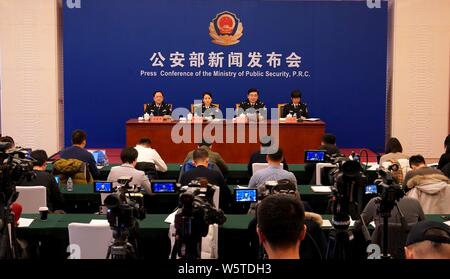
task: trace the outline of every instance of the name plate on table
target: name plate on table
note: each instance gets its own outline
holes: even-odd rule
[[[157,122],[155,123],[160,123],[165,121],[163,116],[154,116],[150,118],[150,122],[155,122],[153,123]]]
[[[293,117],[289,117],[291,118],[286,118],[284,122],[287,123],[297,123],[297,118]]]
[[[203,117],[193,116],[195,117],[193,117],[191,122],[194,123],[203,123]]]
[[[247,117],[236,117],[235,120],[236,123],[247,123],[248,121]]]

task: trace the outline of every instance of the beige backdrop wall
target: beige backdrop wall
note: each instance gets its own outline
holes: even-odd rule
[[[58,6],[56,0],[0,0],[0,67],[2,91],[1,124],[2,134],[12,136],[19,145],[35,148],[44,148],[49,154],[57,151],[61,143],[59,107],[60,101],[59,65],[58,38]]]
[[[401,140],[406,153],[411,154],[421,153],[428,158],[438,158],[443,151],[443,141],[448,133],[449,125],[450,57],[450,0],[395,0],[393,33],[393,85],[391,134]]]

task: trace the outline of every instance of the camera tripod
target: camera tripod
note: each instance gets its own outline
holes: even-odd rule
[[[332,222],[333,228],[329,234],[329,238],[326,255],[326,258],[329,259],[346,260],[351,258],[351,241],[353,238],[353,234],[349,229],[349,225],[350,221],[340,222],[334,221],[334,216]]]
[[[11,211],[10,207],[13,199],[14,201],[17,197],[17,193],[14,193],[11,197],[6,203],[6,205],[0,200],[0,259],[14,259],[19,258],[19,254],[20,250],[17,240],[16,233],[16,227],[14,223],[14,217]],[[0,199],[3,199],[1,196]]]
[[[113,236],[114,240],[108,248],[106,259],[136,259],[137,255],[135,250],[133,246],[128,240],[128,229],[123,229],[122,231],[119,229],[115,229],[113,232]]]

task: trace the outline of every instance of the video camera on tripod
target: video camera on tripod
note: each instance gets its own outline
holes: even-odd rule
[[[387,259],[391,258],[389,254],[388,239],[388,233],[389,219],[391,216],[391,212],[396,206],[400,216],[401,225],[404,231],[407,231],[409,225],[407,224],[403,214],[398,206],[397,202],[405,196],[405,192],[392,176],[391,172],[387,172],[382,169],[378,169],[377,172],[380,178],[374,181],[377,186],[377,194],[379,198],[377,200],[378,208],[377,212],[383,220],[383,237],[382,258]]]
[[[138,220],[142,220],[145,219],[145,212],[143,196],[140,192],[140,187],[132,186],[130,184],[132,177],[120,177],[117,182],[119,184],[115,189],[118,193],[110,194],[105,198],[104,203],[107,208],[107,219],[113,232],[113,237],[114,241],[108,250],[107,258],[117,259],[132,258],[136,258],[137,242],[139,225]],[[129,238],[134,241],[134,246],[128,242]]]
[[[367,182],[367,178],[364,174],[359,159],[354,156],[348,158],[341,156],[335,156],[331,162],[337,166],[330,173],[330,180],[332,184],[331,188],[333,197],[331,201],[332,223],[334,230],[330,231],[327,253],[327,258],[338,259],[346,259],[351,257],[350,246],[350,242],[353,238],[353,234],[348,230],[350,225],[351,218],[354,220],[358,219],[362,210],[363,198]]]
[[[218,209],[213,199],[216,187],[208,183],[208,179],[201,178],[197,181],[192,181],[189,185],[181,187],[181,193],[179,199],[179,206],[175,215],[175,243],[172,251],[171,258],[192,259],[200,259],[200,254],[202,237],[204,237],[208,234],[209,226],[213,224],[221,225],[227,220],[222,210]]]
[[[11,204],[17,200],[18,194],[16,191],[16,185],[25,179],[30,180],[35,174],[33,171],[33,162],[36,162],[29,155],[27,150],[19,148],[11,149],[10,143],[6,143],[0,142],[0,158],[1,162],[0,169],[0,259],[9,259],[18,257],[18,249],[15,232],[14,216],[11,213]]]

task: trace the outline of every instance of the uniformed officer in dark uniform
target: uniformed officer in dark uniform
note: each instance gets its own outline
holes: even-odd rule
[[[256,89],[253,88],[248,90],[247,99],[247,100],[240,103],[240,109],[244,111],[244,112],[251,108],[253,108],[256,112],[260,112],[261,109],[265,109],[265,104],[259,100],[259,93],[257,89]]]
[[[300,118],[304,119],[309,117],[309,114],[307,104],[301,102],[301,94],[300,90],[293,90],[291,94],[291,103],[287,104],[283,107],[282,116],[280,117],[284,118],[289,114],[290,114],[294,117]]]
[[[153,116],[164,116],[169,115],[169,117],[172,113],[172,105],[164,102],[164,96],[162,91],[155,91],[153,94],[153,102],[149,104],[147,104],[144,113],[153,114]]]
[[[202,95],[202,99],[201,114],[200,112],[200,108],[199,104],[196,106],[194,106],[194,114],[199,116],[217,118],[219,115],[219,109],[218,105],[212,103],[212,93],[208,92],[204,92]]]

